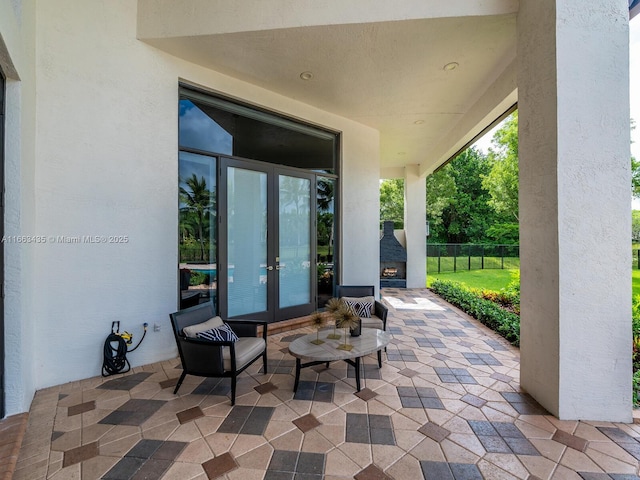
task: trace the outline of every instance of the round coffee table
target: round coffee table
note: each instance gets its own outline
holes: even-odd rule
[[[360,391],[360,360],[366,355],[379,351],[389,344],[392,336],[384,331],[372,328],[363,328],[360,336],[356,337],[347,336],[348,344],[352,346],[351,350],[340,349],[338,346],[346,343],[344,331],[338,330],[341,335],[340,339],[335,340],[326,338],[328,334],[333,333],[333,329],[320,330],[319,337],[324,343],[317,345],[311,342],[316,340],[318,334],[312,333],[294,340],[289,346],[289,353],[296,358],[296,374],[294,388],[294,392],[297,391],[301,369],[325,363],[327,367],[330,362],[342,360],[353,366],[355,370],[357,391]]]

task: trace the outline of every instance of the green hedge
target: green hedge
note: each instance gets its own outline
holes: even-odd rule
[[[431,285],[431,290],[450,303],[456,306],[475,318],[502,336],[515,346],[519,346],[520,332],[520,320],[519,316],[505,310],[493,302],[484,299],[478,296],[468,289],[456,283],[440,280],[436,280]]]

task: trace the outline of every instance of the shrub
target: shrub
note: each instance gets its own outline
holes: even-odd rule
[[[634,406],[636,407],[640,406],[640,400],[638,396],[640,388],[640,296],[634,296],[632,303],[632,326],[633,348],[632,352],[633,370],[633,398]]]
[[[191,272],[190,285],[193,286],[197,286],[202,284],[205,283],[207,275],[203,272],[196,271],[192,270]]]
[[[503,308],[517,315],[520,315],[520,301],[519,294],[508,290],[509,289],[501,289],[500,291],[484,290],[479,290],[471,289],[470,291],[484,299],[500,305]]]
[[[519,346],[520,328],[520,321],[519,316],[502,308],[494,302],[483,298],[478,294],[456,283],[439,280],[435,280],[430,289],[450,303],[456,306],[475,318],[502,336],[515,346]]]

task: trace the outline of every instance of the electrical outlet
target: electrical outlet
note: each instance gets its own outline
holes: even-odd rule
[[[154,323],[153,330],[154,332],[158,332],[162,329],[161,328],[160,324],[156,323]]]

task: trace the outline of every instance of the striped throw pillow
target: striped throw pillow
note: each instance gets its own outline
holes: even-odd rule
[[[227,341],[236,342],[239,338],[227,323],[223,323],[220,327],[210,329],[205,331],[199,332],[195,335],[199,338],[212,341]]]
[[[374,304],[375,300],[373,296],[368,296],[364,297],[342,297],[342,301],[344,301],[347,306],[349,306],[356,315],[362,318],[371,318],[372,313],[374,308]]]

